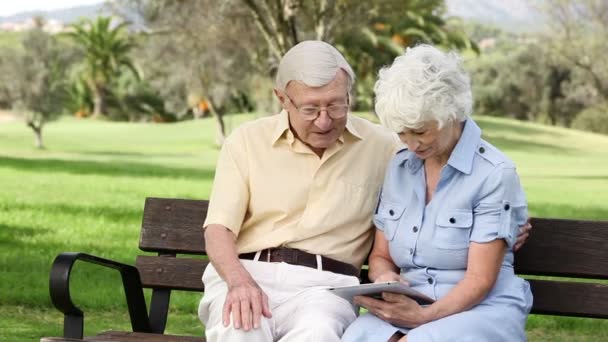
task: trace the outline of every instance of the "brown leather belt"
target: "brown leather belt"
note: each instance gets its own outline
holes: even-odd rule
[[[271,248],[262,250],[258,261],[269,262],[284,262],[289,264],[309,267],[317,269],[317,259],[315,254],[311,254],[298,249],[284,248]],[[321,256],[322,264],[322,270],[346,275],[359,277],[360,273],[360,270],[350,264],[326,257]],[[248,253],[240,254],[239,258],[244,259],[253,260],[257,252]]]

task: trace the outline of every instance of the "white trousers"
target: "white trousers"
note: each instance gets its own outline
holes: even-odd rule
[[[298,341],[316,341],[325,342],[338,341],[346,328],[356,317],[354,306],[348,301],[326,291],[326,287],[359,285],[359,278],[283,263],[273,263],[245,260],[241,260],[242,264],[268,296],[272,319],[262,316],[260,329],[252,329],[247,332],[241,329],[234,329],[232,323],[226,328],[222,322],[222,313],[228,287],[211,264],[207,266],[203,276],[205,292],[199,306],[198,315],[205,328],[207,342],[226,341],[270,342],[275,341],[287,342]]]

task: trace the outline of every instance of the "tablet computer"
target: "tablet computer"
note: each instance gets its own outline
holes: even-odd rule
[[[422,305],[432,304],[435,300],[423,294],[400,282],[395,281],[393,282],[388,282],[364,284],[352,286],[338,287],[329,288],[328,291],[347,300],[351,301],[354,296],[360,295],[369,296],[382,299],[382,292],[388,292],[402,294],[407,296],[413,299]]]

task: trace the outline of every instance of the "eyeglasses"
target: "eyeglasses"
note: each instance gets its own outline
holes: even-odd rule
[[[319,116],[321,111],[325,110],[330,118],[335,119],[339,119],[345,117],[348,111],[349,105],[349,98],[347,93],[347,104],[332,104],[328,106],[323,107],[315,106],[308,105],[300,107],[296,106],[295,102],[285,93],[284,94],[289,100],[304,120],[308,121],[312,121],[316,120]]]

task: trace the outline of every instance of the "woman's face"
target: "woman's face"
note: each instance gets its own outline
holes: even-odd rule
[[[404,129],[399,135],[401,141],[407,144],[409,150],[416,153],[417,157],[423,160],[431,158],[448,157],[448,158],[460,137],[461,131],[461,124],[450,121],[446,122],[440,130],[437,121],[430,121],[424,123],[422,127],[417,129]]]

